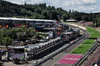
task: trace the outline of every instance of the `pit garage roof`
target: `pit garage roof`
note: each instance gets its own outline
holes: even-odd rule
[[[29,49],[39,48],[39,47],[47,44],[57,40],[61,38],[59,37],[56,38],[51,40],[43,43],[31,44],[28,45],[24,48],[31,48]]]
[[[26,46],[9,46],[9,48],[18,49],[30,48],[29,49],[39,48],[39,47],[47,44],[57,40],[61,38],[59,37],[56,38],[51,40],[43,43],[31,44],[30,44]]]

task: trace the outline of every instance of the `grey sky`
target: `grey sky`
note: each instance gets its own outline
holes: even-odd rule
[[[6,0],[7,1],[14,2],[12,3],[22,4],[26,1],[26,3],[30,4],[34,4],[45,3],[48,5],[54,6],[57,7],[61,7],[66,10],[68,11],[69,9],[74,10],[76,10],[82,12],[100,12],[100,3],[99,5],[100,1],[100,0]]]

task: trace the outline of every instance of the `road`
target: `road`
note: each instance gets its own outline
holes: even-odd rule
[[[90,35],[89,34],[87,31],[84,31],[85,35],[85,37],[81,39],[77,42],[62,52],[57,55],[53,57],[54,58],[47,61],[40,65],[41,66],[71,66],[73,65],[69,65],[67,64],[68,65],[62,64],[63,65],[57,64],[56,63],[68,54],[79,45],[84,41],[89,38]]]

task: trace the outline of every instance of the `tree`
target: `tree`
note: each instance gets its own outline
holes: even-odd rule
[[[88,16],[87,15],[83,15],[82,18],[82,20],[88,21]]]
[[[3,43],[6,47],[8,52],[8,56],[7,59],[9,59],[9,55],[8,46],[12,44],[13,39],[12,39],[9,37],[3,37],[2,41]]]
[[[42,13],[42,17],[43,15],[46,19],[47,17],[47,10],[43,10]]]
[[[91,11],[89,18],[89,21],[93,21],[93,15]]]
[[[13,40],[14,39],[12,39],[9,37],[4,37],[2,41],[3,43],[6,47],[8,50],[8,45],[11,45]]]
[[[45,9],[46,8],[46,4],[45,3],[41,4],[41,2],[38,6],[42,9]]]
[[[21,13],[23,14],[27,13],[27,11],[24,7],[22,10],[21,8]]]
[[[40,15],[42,11],[41,8],[37,8],[39,9],[35,9],[35,12],[39,13]]]
[[[20,32],[17,36],[17,40],[19,40],[19,41],[23,38],[23,34],[21,33]]]
[[[45,16],[41,15],[40,14],[39,19],[45,19]]]
[[[0,45],[4,44],[2,42],[1,31],[0,33]]]
[[[36,12],[34,12],[31,17],[35,19],[38,19],[40,14]]]
[[[1,37],[6,37],[7,33],[7,31],[6,33],[7,29],[3,28],[1,30]]]
[[[29,27],[31,28],[28,28],[26,34],[31,35],[35,34],[33,35],[35,35],[36,33],[35,29],[33,27]]]
[[[100,18],[99,16],[97,23],[98,27],[100,26]]]
[[[50,19],[57,19],[57,14],[55,10],[51,10],[49,15],[50,17]]]
[[[15,40],[17,37],[17,33],[16,35],[15,29],[11,29],[11,38]]]
[[[61,18],[65,21],[67,19],[67,15],[65,14],[63,14]]]
[[[24,5],[27,5],[26,1],[25,0]]]

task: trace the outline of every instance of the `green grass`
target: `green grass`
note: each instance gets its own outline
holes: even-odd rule
[[[90,38],[96,38],[100,37],[100,32],[94,29],[87,27],[87,30],[90,34],[91,35]]]
[[[81,44],[94,44],[95,43],[95,39],[88,39]]]
[[[88,39],[85,41],[75,49],[70,53],[72,54],[84,54],[92,47],[95,42],[95,39]],[[96,38],[100,37],[100,32],[94,29],[87,27],[87,30],[90,34],[90,38]]]
[[[84,54],[94,45],[79,45],[79,46],[70,53],[74,54]]]

